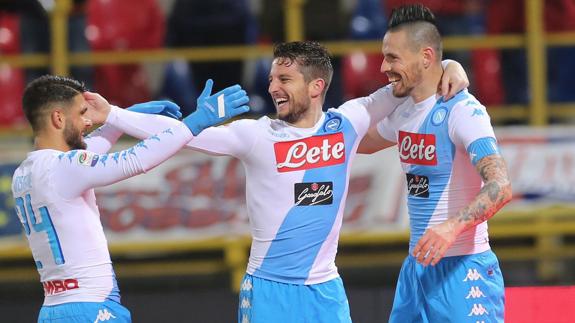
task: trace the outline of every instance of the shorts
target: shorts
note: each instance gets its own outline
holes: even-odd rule
[[[504,282],[497,258],[492,251],[488,250],[479,254],[449,257],[443,258],[437,265],[424,267],[411,255],[406,258],[402,266],[396,289],[393,306],[390,317],[389,323],[422,322],[486,323],[493,322],[504,322]]]
[[[323,283],[308,285],[282,283],[256,277],[246,274],[243,280],[239,296],[238,323],[344,323],[351,322],[349,306],[342,281],[339,277]]]
[[[101,322],[120,323],[131,323],[131,315],[128,309],[114,301],[108,300],[104,302],[76,302],[47,306],[42,306],[39,314],[38,323],[97,323]]]

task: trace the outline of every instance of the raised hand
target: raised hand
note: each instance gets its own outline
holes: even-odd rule
[[[208,127],[219,124],[226,121],[231,118],[249,111],[249,106],[246,105],[249,101],[247,94],[239,85],[234,85],[226,88],[218,93],[211,95],[213,84],[212,80],[208,79],[204,89],[198,98],[196,111],[191,114],[182,120],[188,127],[194,135],[198,135],[202,130]]]
[[[93,124],[103,124],[106,120],[111,109],[111,107],[107,100],[97,93],[89,92],[84,92],[83,95],[88,107],[85,117],[91,120]]]
[[[465,70],[461,64],[455,61],[450,61],[447,65],[443,73],[438,89],[439,94],[444,97],[445,102],[455,96],[458,92],[468,87],[469,85],[469,80],[465,71]]]
[[[154,114],[166,116],[172,118],[179,120],[182,116],[182,113],[180,111],[180,107],[175,103],[170,101],[164,100],[159,101],[151,101],[137,104],[130,106],[127,110],[140,113],[149,114]]]

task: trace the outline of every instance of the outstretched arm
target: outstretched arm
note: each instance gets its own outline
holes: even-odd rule
[[[119,110],[115,119],[109,120],[109,124],[121,130],[128,135],[141,139],[148,137],[148,136],[166,128],[180,123],[176,120],[158,115],[147,115],[124,110]],[[198,99],[196,113],[203,109],[216,112],[222,107],[232,109],[249,109],[246,105],[249,101],[249,98],[244,90],[238,85],[231,86],[215,94],[211,95],[212,81],[208,80],[205,88]],[[213,128],[205,129],[192,141],[188,142],[187,148],[198,149],[208,153],[234,155],[233,152],[243,145],[237,145],[238,140],[228,133],[222,128]],[[203,125],[197,124],[198,130]]]
[[[490,218],[507,203],[512,199],[512,190],[505,162],[500,154],[493,154],[482,158],[476,165],[476,169],[479,173],[484,183],[484,185],[473,201],[466,207],[459,211],[457,215],[440,224],[430,227],[421,238],[413,250],[413,256],[417,257],[417,261],[426,266],[430,264],[433,265],[437,264],[442,258],[461,232],[474,227]]]

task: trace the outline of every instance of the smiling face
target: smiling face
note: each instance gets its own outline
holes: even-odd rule
[[[381,67],[381,72],[386,74],[393,87],[393,94],[397,97],[405,97],[411,95],[414,89],[422,82],[424,67],[424,57],[421,51],[416,48],[410,47],[405,29],[396,31],[388,31],[385,35],[383,40],[382,51],[384,58]]]
[[[269,85],[268,90],[276,108],[277,118],[291,124],[295,124],[302,119],[306,112],[310,109],[311,103],[310,88],[309,90],[310,82],[306,81],[304,75],[301,73],[299,64],[295,61],[280,57],[273,60],[269,76]]]

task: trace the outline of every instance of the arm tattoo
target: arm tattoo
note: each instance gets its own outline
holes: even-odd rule
[[[468,227],[472,227],[489,219],[511,199],[512,195],[511,188],[506,166],[504,161],[500,155],[491,155],[483,158],[475,165],[484,183],[484,185],[476,197],[468,206],[461,210],[458,216],[460,222],[464,223]]]

